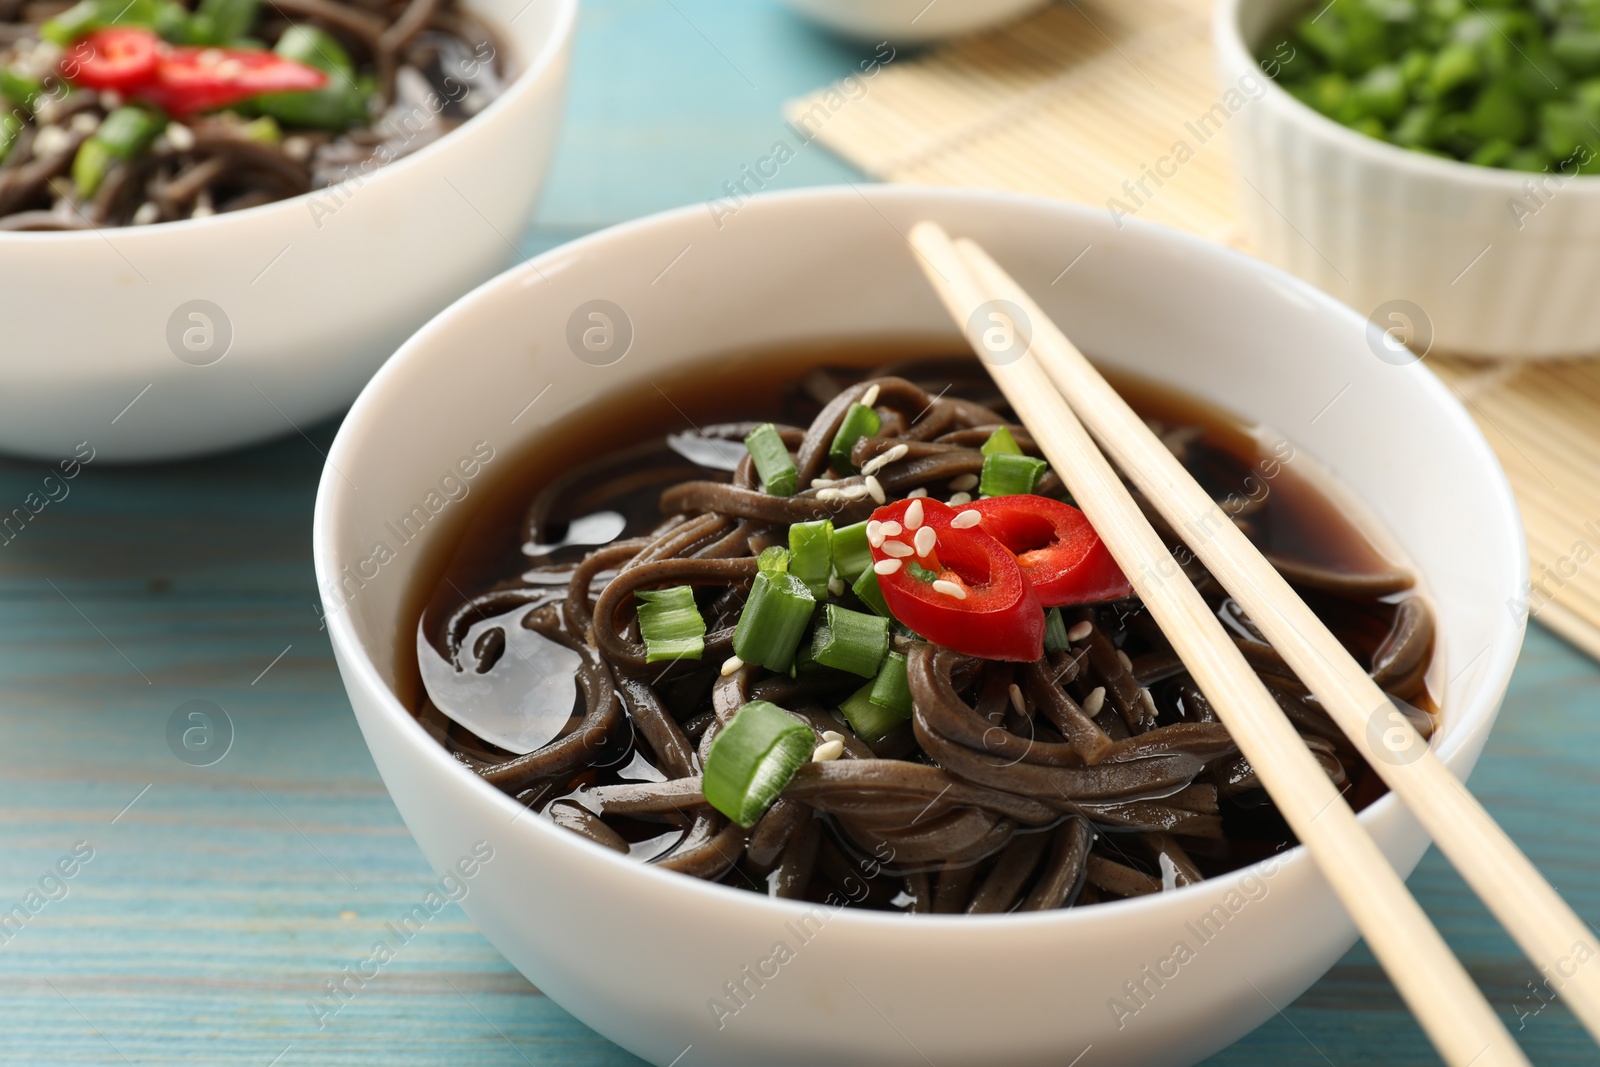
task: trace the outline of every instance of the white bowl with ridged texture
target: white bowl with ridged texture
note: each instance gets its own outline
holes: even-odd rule
[[[1593,297],[1594,280],[1600,276],[1600,176],[1535,175],[1477,166],[1416,153],[1369,138],[1320,115],[1272,82],[1255,55],[1273,51],[1287,19],[1306,6],[1301,0],[1220,0],[1214,13],[1213,34],[1222,91],[1244,85],[1254,91],[1223,119],[1233,139],[1243,220],[1254,251],[1369,316],[1373,347],[1382,355],[1401,361],[1396,338],[1417,348],[1510,358],[1578,356],[1600,354],[1600,302]]]

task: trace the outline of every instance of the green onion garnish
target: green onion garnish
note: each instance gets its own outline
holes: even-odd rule
[[[980,479],[979,491],[982,496],[1000,496],[1032,493],[1048,464],[1044,460],[1024,455],[998,452],[985,456]]]
[[[833,533],[832,548],[834,569],[847,581],[854,582],[861,573],[871,568],[873,560],[866,532],[867,520],[837,529]]]
[[[938,579],[940,573],[924,567],[912,560],[905,567],[906,573],[915,580],[930,585]]]
[[[913,703],[907,675],[907,656],[898,652],[889,652],[873,683],[871,698],[873,703],[907,718],[912,715]]]
[[[852,590],[859,599],[876,613],[886,618],[892,618],[892,615],[883,596],[876,573],[870,568],[866,568],[852,586]]]
[[[697,607],[691,586],[683,585],[657,590],[639,590],[634,594],[641,602],[638,609],[640,631],[647,648],[646,663],[653,663],[661,660],[700,659],[704,651],[705,622]]]
[[[840,710],[856,734],[869,744],[877,744],[905,719],[898,712],[873,702],[871,696],[875,683],[869,682],[854,693],[840,705]]]
[[[827,597],[829,580],[832,570],[832,543],[834,534],[831,519],[792,524],[789,529],[789,550],[791,557],[788,570],[807,584],[814,598],[820,602]]]
[[[1071,647],[1067,635],[1067,630],[1059,607],[1051,607],[1046,613],[1046,627],[1043,642],[1044,650],[1048,653],[1066,651]]]
[[[743,827],[752,827],[782,792],[798,769],[810,760],[814,736],[812,730],[782,708],[763,700],[745,703],[712,742],[706,758],[701,792],[712,806]]]
[[[811,646],[812,654],[818,663],[867,677],[875,676],[888,648],[888,620],[883,617],[855,611],[829,603],[825,610],[825,621],[817,626]]]
[[[772,423],[766,423],[755,428],[745,437],[744,442],[751,455],[764,489],[769,495],[790,496],[796,492],[798,476],[792,457],[782,440],[780,433]]]
[[[774,545],[763,549],[758,558],[758,569],[763,572],[768,571],[786,572],[790,569],[791,556],[789,551],[783,547]]]
[[[760,571],[754,579],[749,597],[737,624],[733,640],[734,654],[747,663],[757,663],[769,670],[782,673],[789,671],[815,606],[815,601],[806,585],[793,575],[782,571]]]
[[[1007,427],[1003,425],[995,429],[980,448],[980,452],[985,456],[1000,454],[1023,455],[1022,450]]]
[[[873,408],[857,403],[849,407],[829,448],[830,465],[839,474],[858,474],[858,469],[851,460],[852,449],[860,438],[876,434],[881,427],[881,418]]]
[[[121,106],[110,112],[92,135],[80,145],[72,163],[72,175],[75,186],[80,196],[87,198],[93,195],[109,172],[118,162],[128,160],[142,151],[166,128],[167,120],[164,115],[141,107]]]

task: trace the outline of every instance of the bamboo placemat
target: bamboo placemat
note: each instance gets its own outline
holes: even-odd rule
[[[885,64],[869,79],[822,89],[787,104],[786,116],[797,129],[884,181],[996,188],[1105,205],[1151,162],[1167,154],[1192,120],[1208,110],[1217,98],[1209,39],[1209,3],[1204,0],[1065,0],[1009,27]],[[1429,356],[1428,362],[1468,405],[1506,468],[1523,511],[1534,579],[1528,598],[1530,613],[1592,656],[1600,659],[1600,566],[1585,565],[1600,552],[1600,361],[1491,363]],[[1201,143],[1189,136],[1195,155],[1139,209],[1138,215],[1240,247],[1229,148],[1223,136]]]

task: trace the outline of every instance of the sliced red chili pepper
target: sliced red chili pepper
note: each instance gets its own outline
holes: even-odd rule
[[[170,48],[159,56],[154,81],[139,91],[138,95],[177,116],[223,107],[262,93],[321,89],[327,82],[327,74],[305,64],[265,51],[216,48]]]
[[[981,514],[981,528],[1013,552],[1044,607],[1050,607],[1117,599],[1132,594],[1133,588],[1091,524],[1079,509],[1052,499],[1029,493],[985,498],[965,506]]]
[[[176,47],[165,44],[153,31],[132,26],[97,30],[78,41],[59,64],[62,74],[75,85],[99,90],[110,89],[158,106],[170,114],[180,117],[233,104],[264,93],[315,90],[327,85],[328,74],[303,63],[263,50],[205,47]]]
[[[115,27],[97,30],[75,42],[58,64],[61,73],[77,86],[98,90],[111,90],[125,93],[149,82],[155,74],[160,39],[148,29],[129,27]]]
[[[951,526],[957,512],[936,500],[898,500],[874,511],[873,521],[898,524],[899,530],[872,547],[873,560],[889,568],[889,573],[878,572],[878,583],[893,617],[929,640],[964,654],[991,659],[1030,662],[1043,656],[1044,617],[1041,605],[1015,557],[998,540],[976,525],[968,528]],[[916,532],[924,527],[933,529],[935,542],[922,556],[916,552]]]

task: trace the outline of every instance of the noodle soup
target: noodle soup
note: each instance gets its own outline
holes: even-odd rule
[[[1063,539],[1037,534],[1005,548],[1030,567],[1021,604],[984,616],[994,582],[960,561],[964,535],[1004,537],[997,514],[1066,515],[1070,498],[974,358],[863,351],[721,363],[714,393],[687,375],[573,414],[533,444],[419,592],[411,705],[420,723],[464,765],[553,823],[638,861],[763,894],[918,914],[992,913],[1072,907],[1169,890],[1258,861],[1292,844],[1293,837],[1166,639],[1114,570],[1047,581],[1044,564]],[[1433,729],[1434,614],[1413,578],[1343,509],[1293,445],[1202,403],[1139,379],[1113,382],[1426,735]],[[1331,777],[1360,809],[1384,787],[1235,604],[1149,509],[1147,513]],[[795,633],[756,632],[778,598],[792,595]],[[916,569],[933,592],[897,584]],[[813,551],[825,523],[830,551]]]

